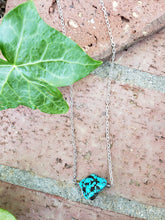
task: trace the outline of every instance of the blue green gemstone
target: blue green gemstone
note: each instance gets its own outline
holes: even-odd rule
[[[88,178],[82,179],[79,183],[79,185],[85,198],[85,199],[89,200],[88,199],[92,200],[95,199],[99,192],[103,190],[107,184],[107,180],[96,175],[97,174],[92,174],[87,177]]]

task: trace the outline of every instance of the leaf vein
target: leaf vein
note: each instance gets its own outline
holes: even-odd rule
[[[70,64],[76,64],[84,66],[95,66],[99,64],[88,64],[72,61],[63,60],[57,59],[51,59],[47,60],[38,60],[40,61],[29,63],[16,65],[19,67],[23,66],[34,65],[42,63],[55,62],[62,62]]]
[[[33,87],[37,90],[46,98],[52,103],[57,106],[59,106],[48,97],[50,96],[46,96],[43,91],[42,93],[42,89],[41,91],[36,85],[35,87],[34,81],[32,84],[31,81],[26,78],[22,73],[22,72],[18,70],[18,67],[17,70],[24,79]],[[39,85],[45,88],[45,86],[41,84]],[[49,93],[52,97],[53,97],[53,95]]]
[[[21,16],[23,21],[22,26],[22,28],[19,41],[17,47],[14,61],[14,64],[16,64],[17,59],[19,52],[20,47],[23,39],[24,27],[25,25],[26,15],[28,12],[28,10],[27,10],[25,15],[23,17]]]
[[[8,74],[7,78],[6,79],[1,88],[0,95],[2,94],[5,84],[9,82],[8,81],[9,77],[14,69],[14,67],[13,67]]]

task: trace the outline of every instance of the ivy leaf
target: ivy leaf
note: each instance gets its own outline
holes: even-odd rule
[[[102,64],[102,62],[94,60],[90,57],[73,41],[58,31],[50,27],[42,20],[37,11],[32,0],[30,0],[18,6],[5,15],[0,26],[0,49],[3,55],[6,60],[0,59],[0,110],[17,107],[19,105],[27,106],[33,109],[38,109],[43,112],[54,114],[64,113],[68,111],[68,106],[57,87],[61,87],[70,85],[88,75],[89,73]]]
[[[0,219],[5,220],[16,220],[16,218],[10,213],[6,210],[2,209],[0,209]]]

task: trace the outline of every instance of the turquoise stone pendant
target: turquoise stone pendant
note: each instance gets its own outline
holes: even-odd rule
[[[103,178],[99,177],[95,174],[92,174],[90,175],[86,178],[82,179],[79,183],[79,185],[86,200],[87,199],[94,200],[100,191],[102,191],[107,185],[109,188],[109,184],[107,184],[107,180]]]

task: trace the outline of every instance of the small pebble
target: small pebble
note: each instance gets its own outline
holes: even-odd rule
[[[138,14],[135,12],[133,12],[133,17],[138,18]]]
[[[119,2],[113,1],[112,5],[113,3],[113,10],[116,11],[117,11],[118,3]]]
[[[95,23],[95,22],[93,18],[91,20],[92,25],[93,24]]]
[[[69,25],[70,26],[74,28],[78,28],[78,26],[79,26],[77,22],[71,19],[70,19],[68,23]]]

